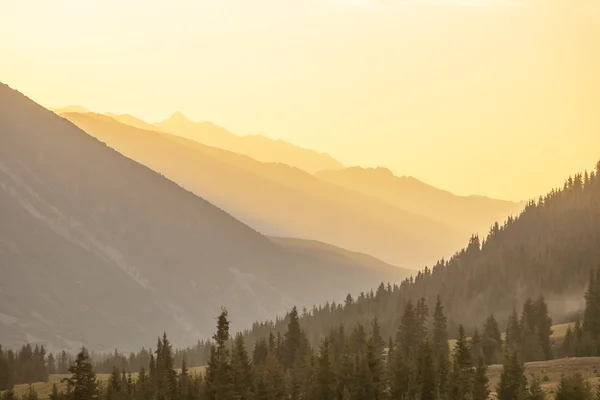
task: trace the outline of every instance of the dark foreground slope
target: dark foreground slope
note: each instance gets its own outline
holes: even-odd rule
[[[410,298],[414,302],[424,296],[431,311],[439,293],[449,319],[449,332],[456,332],[457,324],[465,324],[471,330],[493,312],[504,329],[507,318],[513,307],[520,308],[527,297],[545,296],[550,314],[556,324],[571,319],[583,310],[583,294],[588,281],[589,271],[600,266],[600,162],[594,172],[582,174],[569,178],[562,189],[553,191],[536,202],[530,202],[518,218],[509,218],[503,225],[495,225],[484,239],[474,236],[466,247],[457,253],[449,260],[440,262],[399,285],[383,286],[356,299],[348,299],[343,306],[332,307],[328,305],[315,309],[301,320],[312,340],[320,340],[335,324],[342,323],[351,329],[357,321],[367,326],[373,317],[377,315],[384,337],[395,335],[404,306]],[[270,322],[262,325],[256,324],[252,337],[262,337],[272,328]],[[285,323],[274,326],[274,332],[285,330]]]
[[[269,318],[295,304],[310,304],[316,299],[330,298],[363,286],[365,280],[375,282],[405,276],[405,271],[393,269],[377,270],[362,267],[360,263],[335,263],[319,254],[293,252],[278,245],[209,203],[147,168],[121,155],[65,120],[4,85],[0,84],[0,343],[10,346],[29,341],[46,343],[55,348],[72,348],[84,344],[94,349],[129,348],[152,344],[156,335],[166,329],[176,344],[186,344],[209,335],[214,325],[213,319],[222,305],[228,307],[236,327],[241,327],[258,318]]]

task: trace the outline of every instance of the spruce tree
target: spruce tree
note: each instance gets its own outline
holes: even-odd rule
[[[206,388],[206,396],[208,400],[227,400],[236,398],[234,389],[233,374],[230,361],[229,351],[227,347],[227,343],[229,339],[229,323],[226,310],[223,310],[217,320],[217,331],[213,337],[215,344],[211,352],[211,355],[206,372],[205,384]]]
[[[385,370],[381,354],[374,342],[372,337],[370,337],[367,343],[367,347],[365,357],[368,372],[366,385],[368,397],[369,399],[378,400],[383,399],[386,387]]]
[[[123,398],[122,393],[122,385],[120,371],[115,365],[111,374],[108,381],[106,389],[106,400],[120,400]]]
[[[464,400],[472,391],[472,380],[473,372],[472,370],[473,364],[471,356],[471,352],[464,328],[461,324],[458,331],[458,336],[453,353],[453,358],[449,396],[448,396],[450,400]]]
[[[487,376],[487,367],[482,355],[480,355],[477,360],[473,382],[473,389],[472,400],[487,400],[490,393],[489,386],[489,380]]]
[[[289,314],[289,320],[287,332],[285,333],[284,340],[284,347],[282,359],[282,362],[285,369],[291,369],[296,363],[297,359],[302,355],[298,353],[302,352],[305,342],[304,336],[300,326],[297,308],[294,306]]]
[[[32,384],[30,384],[29,383],[27,392],[24,393],[22,397],[22,400],[38,400],[38,395],[34,388]]]
[[[53,354],[51,353],[49,353],[47,359],[47,368],[48,374],[56,374],[56,362]]]
[[[575,373],[577,374],[566,376],[563,375],[556,390],[555,400],[593,400],[593,396],[591,387],[587,381],[585,381],[580,373]]]
[[[63,379],[67,384],[68,392],[69,396],[68,400],[94,400],[98,398],[98,384],[88,352],[85,348],[82,348],[80,352],[78,353],[74,364],[69,367],[71,377]]]
[[[235,338],[231,357],[231,361],[233,372],[234,389],[239,399],[244,400],[248,400],[253,397],[252,390],[251,392],[253,378],[252,373],[252,369],[249,357],[245,347],[243,335],[238,333]]]
[[[524,367],[519,359],[517,350],[514,350],[506,357],[497,390],[497,396],[498,400],[526,400],[528,396],[527,383],[527,379],[524,374]]]
[[[501,333],[496,319],[492,313],[484,322],[482,340],[482,350],[485,363],[488,365],[500,363],[502,359],[502,344]]]
[[[385,347],[385,343],[381,334],[381,329],[378,322],[377,318],[375,317],[372,322],[372,326],[371,333],[372,338],[375,349],[381,353]]]
[[[418,329],[418,318],[414,306],[410,300],[405,304],[404,313],[401,318],[400,326],[397,333],[396,337],[395,350],[401,352],[403,357],[409,359],[412,353],[418,350],[418,346],[420,339]]]
[[[388,367],[389,372],[390,392],[392,399],[406,399],[410,390],[410,377],[413,373],[411,370],[411,365],[408,359],[404,355],[402,351],[398,351],[396,347],[393,352],[393,356],[390,367]]]
[[[437,400],[436,370],[435,368],[433,350],[430,341],[426,339],[421,344],[418,356],[417,381],[419,388],[419,400]]]
[[[53,383],[51,392],[49,396],[49,400],[60,400],[61,398],[56,385],[57,384]]]
[[[532,379],[529,390],[529,395],[527,399],[528,400],[546,400],[546,395],[542,388],[541,387],[541,383],[539,377],[538,378],[537,376]]]
[[[335,400],[335,391],[336,387],[335,376],[331,356],[331,352],[329,340],[326,338],[320,347],[317,364],[317,388],[318,398],[324,400]]]
[[[136,387],[135,394],[136,392],[135,400],[151,400],[153,395],[153,388],[152,383],[149,376],[146,374],[145,369],[141,366],[136,383]]]
[[[338,399],[343,398],[344,394],[350,395],[352,392],[354,381],[353,375],[355,367],[354,362],[351,355],[349,345],[346,341],[343,352],[340,359],[339,365],[336,372],[336,396]]]
[[[519,319],[516,309],[517,308],[513,308],[513,312],[509,317],[506,332],[506,345],[510,350],[518,349],[521,342],[521,327]]]
[[[449,352],[447,328],[447,319],[444,313],[443,306],[439,295],[438,294],[433,316],[433,352],[436,360],[440,360],[442,356],[449,357]]]

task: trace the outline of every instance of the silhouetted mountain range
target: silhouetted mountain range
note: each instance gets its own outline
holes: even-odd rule
[[[209,335],[221,306],[226,306],[239,329],[255,320],[273,316],[296,304],[310,305],[317,299],[329,299],[382,280],[396,280],[406,276],[407,271],[369,260],[363,261],[347,252],[345,256],[325,245],[315,250],[315,244],[302,245],[302,241],[280,243],[262,235],[215,206],[147,168],[123,156],[67,121],[5,85],[0,84],[0,341],[9,348],[27,341],[44,343],[53,348],[75,348],[84,344],[95,350],[138,348],[140,344],[153,345],[157,333],[165,329],[176,344],[188,344]],[[207,174],[208,170],[196,169],[193,174]],[[108,117],[103,116],[114,124],[125,126]]]
[[[318,172],[316,176],[323,180],[370,195],[378,197],[399,208],[461,228],[477,233],[484,234],[488,232],[492,221],[504,220],[507,216],[519,213],[524,208],[524,203],[518,203],[493,199],[482,196],[460,196],[436,188],[410,176],[396,177],[388,168],[371,168],[352,167],[340,170]]]
[[[375,256],[387,262],[404,267],[419,268],[443,255],[449,255],[470,235],[470,231],[454,227],[398,208],[381,199],[326,182],[302,170],[280,163],[259,162],[249,157],[205,145],[174,135],[139,129],[120,123],[107,116],[90,113],[67,113],[62,115],[90,134],[98,138],[125,155],[163,174],[263,233],[272,236],[292,237],[316,240]]]
[[[311,150],[302,148],[281,140],[275,140],[260,135],[238,136],[210,122],[193,122],[186,118],[182,113],[176,112],[168,119],[162,122],[154,124],[160,130],[200,142],[206,145],[223,149],[249,156],[259,161],[284,163],[311,173],[323,170],[344,168],[342,164],[329,155]]]

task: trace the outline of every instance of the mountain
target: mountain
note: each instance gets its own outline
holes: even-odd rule
[[[402,209],[440,221],[473,232],[484,234],[488,232],[492,221],[504,220],[507,216],[520,212],[525,204],[499,200],[481,196],[459,196],[449,192],[435,188],[415,178],[407,176],[397,177],[387,168],[371,168],[351,167],[345,169],[316,172],[316,176],[328,182],[378,197]]]
[[[245,156],[205,145],[173,135],[138,129],[120,123],[109,117],[96,114],[67,113],[62,116],[123,154],[162,174],[230,213],[236,218],[269,236],[290,237],[316,240],[371,255],[398,266],[418,268],[444,255],[450,255],[470,233],[400,209],[374,197],[325,182],[306,172],[280,163],[264,163]]]
[[[396,280],[406,276],[407,271],[393,268],[375,270],[370,264],[328,257],[325,251],[293,250],[272,241],[208,202],[147,168],[123,156],[69,122],[5,85],[0,83],[0,341],[9,348],[25,342],[44,343],[52,349],[74,349],[84,344],[93,350],[136,349],[141,345],[152,345],[157,335],[167,328],[169,336],[178,345],[189,344],[209,335],[222,305],[227,307],[237,329],[248,325],[258,318],[270,318],[294,305],[310,305],[315,298],[326,300],[360,289],[365,281],[375,284],[381,280]]]
[[[311,173],[323,170],[344,168],[342,164],[329,155],[311,150],[302,148],[281,140],[275,140],[258,135],[238,136],[210,122],[192,122],[183,115],[177,112],[168,119],[155,125],[158,129],[208,145],[251,157],[259,161],[284,163]]]
[[[49,109],[57,114],[59,114],[69,112],[76,112],[85,113],[90,112],[89,110],[84,107],[76,105],[71,105],[69,106],[62,107]]]
[[[280,245],[293,251],[310,253],[314,255],[319,255],[325,259],[335,263],[346,264],[350,266],[358,264],[365,268],[374,269],[372,270],[389,273],[399,268],[384,262],[374,257],[367,254],[352,251],[325,243],[313,240],[291,238],[271,237],[271,240]]]
[[[553,190],[536,202],[529,201],[518,218],[509,217],[503,224],[495,224],[488,235],[481,239],[477,236],[472,237],[467,245],[448,260],[441,260],[431,269],[426,269],[397,285],[381,285],[375,290],[346,302],[340,307],[323,306],[302,317],[301,323],[315,344],[340,323],[350,330],[358,323],[368,326],[374,315],[378,319],[383,337],[395,337],[405,305],[410,300],[414,303],[423,297],[431,315],[439,294],[448,318],[448,331],[454,333],[462,323],[470,333],[493,312],[503,331],[509,316],[515,307],[519,312],[528,297],[544,296],[554,323],[575,321],[576,315],[582,316],[585,305],[584,295],[591,271],[600,266],[600,161],[593,172],[578,174],[568,179],[560,190]],[[285,322],[255,324],[249,339],[257,339],[272,331],[276,334],[287,329]]]
[[[141,129],[149,130],[153,130],[160,131],[157,127],[138,118],[128,114],[120,114],[106,113],[105,115],[109,116],[122,123],[128,125]]]

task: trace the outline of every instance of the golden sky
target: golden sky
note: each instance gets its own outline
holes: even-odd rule
[[[525,199],[561,184],[567,174],[592,167],[600,157],[600,10],[598,0],[203,0],[0,0],[0,79],[48,108],[76,104],[98,112],[130,113],[155,123],[177,110],[194,120],[210,120],[238,134],[263,134],[329,153],[348,165],[387,166],[399,175],[412,175],[434,185],[461,194],[477,193],[505,199]]]

